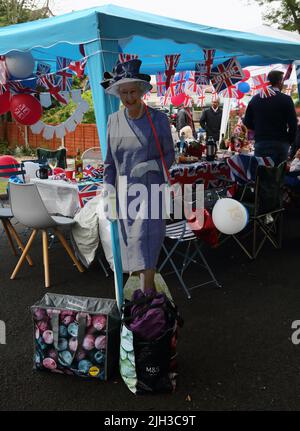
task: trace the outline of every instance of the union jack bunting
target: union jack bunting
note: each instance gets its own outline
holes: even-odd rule
[[[195,68],[195,78],[196,84],[201,85],[209,85],[210,77],[208,76],[211,76],[207,74],[207,68],[205,63],[196,63]]]
[[[252,77],[254,85],[255,94],[259,94],[261,98],[270,97],[276,94],[275,90],[271,87],[270,83],[267,79],[267,75],[265,73],[263,74],[257,75]]]
[[[166,89],[168,89],[173,78],[176,72],[176,69],[178,65],[180,57],[180,54],[176,54],[174,55],[166,55],[165,58],[165,63],[166,69],[165,67],[166,83]]]
[[[8,74],[4,56],[0,56],[0,85],[5,85],[7,81]]]
[[[220,92],[220,95],[225,98],[236,98],[237,94],[237,90],[236,86],[232,86],[228,87],[224,90]]]
[[[19,81],[8,81],[7,85],[10,91],[14,94],[21,94],[19,93],[27,94],[31,94],[36,93],[36,90],[32,88],[24,86],[23,82]]]
[[[186,81],[186,90],[192,93],[196,93],[198,85],[195,78],[195,72],[193,71],[189,71],[191,72],[187,72]]]
[[[205,92],[205,88],[200,88],[202,87],[198,86],[197,91],[197,107],[204,107],[205,103],[205,97],[206,99]]]
[[[231,157],[226,161],[230,169],[231,179],[239,184],[243,185],[248,182],[255,180],[256,174],[257,166],[261,165],[266,166],[274,166],[273,160],[269,157],[257,157],[249,155],[239,154],[240,155],[235,155]]]
[[[184,72],[177,72],[174,77],[172,82],[176,84],[175,89],[176,94],[178,94],[184,92],[184,90],[186,82],[186,74],[185,70]]]
[[[192,107],[193,103],[193,99],[190,95],[186,95],[184,102],[184,107],[187,108]]]
[[[54,84],[51,80],[51,79],[46,76],[44,76],[43,79],[44,85],[45,87],[56,100],[63,104],[67,104],[68,103],[66,99],[60,94],[60,90],[61,91],[59,86]]]
[[[217,90],[216,92],[213,86],[212,89],[211,94],[212,98],[212,102],[215,101],[219,100],[218,99],[218,95]]]
[[[244,74],[240,64],[237,59],[234,57],[219,65],[212,69],[211,74],[211,81],[217,93],[218,93],[240,81],[244,76]]]
[[[71,62],[69,65],[69,69],[73,71],[79,79],[82,79],[84,75],[85,67],[87,63],[88,58],[84,58],[83,60]]]
[[[292,84],[288,84],[284,92],[288,95],[291,96],[292,91],[293,87]]]
[[[206,74],[208,78],[210,78],[212,70],[213,63],[216,49],[203,49],[205,61],[206,70]]]
[[[300,87],[300,60],[298,60],[294,62],[296,72],[297,80],[298,90]]]
[[[45,87],[45,84],[43,80],[43,77],[49,75],[51,70],[51,65],[50,65],[46,63],[38,63],[37,65],[37,69],[36,73],[37,77],[37,85]]]
[[[79,199],[81,207],[83,207],[86,203],[97,195],[99,195],[103,189],[103,183],[100,181],[83,181],[82,183],[78,183],[78,191]]]
[[[120,53],[119,56],[119,62],[122,63],[129,61],[133,59],[138,59],[138,55],[134,54],[132,54]]]
[[[285,81],[289,80],[293,70],[293,64],[289,64],[287,68],[285,73],[284,78],[283,80]]]
[[[170,104],[171,100],[171,93],[170,88],[165,92],[164,96],[161,96],[160,99],[160,103],[162,106],[166,106]]]
[[[56,66],[56,78],[57,84],[59,87],[61,91],[71,91],[72,85],[72,80],[73,74],[69,71],[68,71],[71,60],[64,57],[57,57]]]
[[[146,93],[145,93],[143,97],[144,102],[145,101],[148,101],[150,99],[151,95],[151,91],[150,91]]]
[[[84,168],[83,173],[85,177],[88,177],[99,178],[103,176],[103,171],[104,171],[103,167],[96,168],[93,166],[89,164]]]
[[[158,97],[161,97],[165,95],[166,89],[166,77],[164,73],[160,72],[158,72],[156,76],[157,94]]]

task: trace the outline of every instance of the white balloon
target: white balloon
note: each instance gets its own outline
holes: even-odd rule
[[[7,69],[10,75],[17,79],[27,78],[31,76],[33,72],[35,64],[34,58],[32,56],[30,52],[12,51],[6,55],[5,58]]]
[[[225,198],[217,201],[213,209],[212,214],[212,218],[215,225],[218,230],[223,233],[230,235],[238,233],[244,229],[248,222],[248,212],[246,208],[239,202],[233,199],[229,198]]]

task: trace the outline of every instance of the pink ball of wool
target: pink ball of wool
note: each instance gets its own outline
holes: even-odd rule
[[[97,350],[104,349],[106,348],[106,336],[100,335],[102,336],[98,336],[95,341],[95,346]]]
[[[77,338],[73,337],[69,340],[69,347],[70,351],[74,352],[76,351],[78,346],[78,342]]]
[[[64,317],[63,316],[62,323],[65,324],[66,326],[68,325],[74,321],[74,316],[70,316],[68,315]]]
[[[45,332],[49,327],[49,325],[47,321],[43,320],[41,321],[39,321],[37,325],[41,333]]]
[[[54,359],[50,358],[45,358],[43,361],[43,366],[48,369],[56,369],[57,367],[57,365]]]
[[[46,311],[43,309],[38,308],[36,309],[35,309],[33,313],[34,319],[38,321],[43,320],[46,316]]]
[[[86,325],[87,327],[91,326],[92,322],[92,319],[90,315],[86,313],[78,313],[76,316],[76,320],[78,323],[80,316],[82,316],[86,318]]]
[[[92,320],[92,323],[96,330],[97,329],[99,331],[105,328],[106,324],[106,317],[101,315],[99,316],[94,316]]]
[[[86,335],[83,341],[82,347],[86,350],[88,351],[92,350],[95,346],[95,338],[91,335]]]
[[[53,332],[49,330],[46,330],[43,334],[43,338],[45,343],[48,344],[53,344]]]

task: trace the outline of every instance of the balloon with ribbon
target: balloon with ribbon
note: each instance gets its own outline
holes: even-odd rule
[[[35,62],[33,57],[30,52],[12,51],[10,53],[6,54],[5,59],[6,66],[8,73],[12,76],[17,79],[27,78],[32,75],[35,66]]]
[[[9,91],[10,90],[6,90],[3,94],[0,95],[0,115],[2,115],[10,111],[10,99],[11,95]]]
[[[230,198],[224,198],[219,200],[218,200],[213,209],[212,213],[212,217],[214,224],[218,230],[222,233],[229,235],[237,234],[245,228],[248,222],[249,218],[247,209],[239,202],[237,200]]]
[[[11,113],[14,119],[20,124],[29,126],[35,124],[42,116],[42,107],[40,103],[34,96],[27,94],[19,94],[12,97],[10,103],[10,107]]]
[[[241,81],[242,82],[244,82],[250,79],[251,75],[249,70],[245,69],[243,69],[244,77]]]
[[[176,107],[180,106],[181,105],[185,102],[186,98],[186,94],[184,93],[180,93],[171,97],[171,103]]]
[[[248,93],[250,90],[250,85],[246,82],[241,82],[238,84],[238,88],[239,92],[243,93],[244,94]]]

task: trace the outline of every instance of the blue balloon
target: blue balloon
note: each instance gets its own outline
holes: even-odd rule
[[[246,82],[242,82],[238,84],[238,89],[241,93],[245,94],[249,92],[250,90],[250,85]]]

